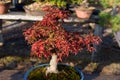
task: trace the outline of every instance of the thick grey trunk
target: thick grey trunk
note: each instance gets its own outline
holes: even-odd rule
[[[48,68],[47,66],[46,75],[49,73],[58,73],[57,66],[57,62],[58,64],[57,59],[57,55],[55,54],[53,54],[51,59],[50,62],[50,66]]]

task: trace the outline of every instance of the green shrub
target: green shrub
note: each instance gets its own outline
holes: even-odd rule
[[[110,13],[104,12],[102,12],[98,15],[100,16],[99,25],[103,27],[108,26],[110,23],[110,21],[109,21],[111,18],[112,17]]]
[[[113,31],[115,31],[120,30],[120,16],[118,15],[114,16],[112,16],[110,20],[111,26]]]
[[[99,25],[103,27],[111,27],[113,31],[113,32],[119,30],[120,30],[120,15],[116,15],[114,16],[109,13],[105,12],[102,12],[98,15],[100,16]]]

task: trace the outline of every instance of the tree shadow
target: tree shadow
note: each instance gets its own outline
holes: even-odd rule
[[[84,72],[85,76],[85,80],[92,80],[96,79],[100,77],[105,77],[105,79],[102,78],[101,80],[106,80],[104,79],[108,80],[106,79],[111,80],[119,80],[118,76],[120,73],[120,69],[118,65],[119,65],[120,61],[120,49],[117,43],[114,38],[113,34],[108,32],[103,32],[102,42],[101,46],[101,50],[98,52],[94,54],[96,54],[95,59],[96,60],[92,62],[91,59],[91,54],[86,52],[81,52],[80,54],[76,55],[70,55],[70,58],[69,56],[68,61],[65,57],[64,61],[69,64],[71,64],[71,61],[73,66],[77,66],[81,70]],[[96,63],[98,64],[96,68],[93,70],[91,70],[91,68],[95,66],[91,65],[91,66],[90,69],[87,69],[87,71],[84,71],[84,69],[88,66],[90,66],[90,65],[88,65],[92,63]],[[108,78],[104,75],[109,75]],[[115,74],[115,77],[110,77],[113,76],[114,76]],[[112,70],[113,68],[113,72]]]
[[[33,24],[30,22],[20,22],[14,21],[16,22],[3,26],[3,31],[4,45],[0,47],[0,54],[1,52],[0,57],[11,56],[19,56],[24,57],[29,56],[30,51],[30,47],[26,42],[23,35],[23,31],[27,28],[31,26]]]
[[[102,41],[101,49],[97,54],[96,58],[94,59],[96,59],[94,63],[98,63],[98,65],[94,72],[91,73],[94,73],[89,75],[91,76],[95,76],[90,80],[93,80],[97,78],[102,75],[102,77],[103,77],[105,78],[103,79],[104,78],[99,79],[102,80],[107,79],[105,80],[109,79],[107,80],[119,80],[120,69],[119,65],[120,61],[120,49],[115,39],[114,38],[113,34],[112,33],[108,34],[109,33],[103,33],[103,39],[102,37],[103,43]],[[106,74],[108,77],[108,78],[105,76]]]
[[[24,78],[23,70],[18,70],[18,71],[14,73],[14,74],[10,76],[11,78],[11,80],[23,80]]]

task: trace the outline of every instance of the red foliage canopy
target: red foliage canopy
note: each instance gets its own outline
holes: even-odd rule
[[[37,55],[39,57],[45,56],[43,57],[48,58],[50,57],[52,53],[56,53],[54,54],[58,55],[58,60],[62,60],[63,55],[64,56],[68,56],[71,53],[77,54],[79,50],[80,51],[83,51],[81,50],[86,49],[91,52],[95,50],[93,47],[93,44],[100,44],[98,43],[102,40],[97,36],[88,35],[84,36],[80,36],[80,34],[78,33],[70,32],[66,32],[65,30],[59,22],[58,20],[62,20],[68,17],[69,16],[68,12],[64,10],[60,10],[59,8],[47,6],[43,9],[48,12],[45,16],[44,16],[42,21],[37,21],[39,22],[34,23],[34,25],[25,31],[24,34],[25,38],[28,42],[28,43],[32,45],[31,52],[32,50],[32,54]]]

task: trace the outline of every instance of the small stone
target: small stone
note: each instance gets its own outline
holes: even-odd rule
[[[96,24],[94,23],[89,23],[90,26],[93,30],[96,26]]]
[[[4,64],[0,63],[0,68],[3,68],[4,66]]]
[[[84,27],[88,27],[90,25],[87,23],[82,25]]]
[[[75,64],[71,62],[68,64],[73,67],[75,66]]]
[[[120,69],[116,69],[116,72],[113,74],[117,75],[120,75]]]
[[[110,33],[108,34],[112,33],[112,29],[110,28],[107,29],[103,31],[106,33]]]
[[[24,69],[26,67],[24,65],[20,64],[18,64],[17,67],[17,69],[21,70],[19,69]]]
[[[108,75],[112,75],[113,73],[113,71],[108,67],[104,67],[106,68],[103,68],[101,73],[104,74]]]
[[[91,63],[87,65],[83,70],[83,72],[90,74],[94,72],[98,66],[98,63]]]
[[[0,42],[0,46],[3,46],[4,45],[3,42]]]
[[[111,75],[116,74],[116,75],[120,74],[120,64],[117,64],[113,63],[109,65],[104,67],[105,68],[103,68],[101,73],[108,75]]]

